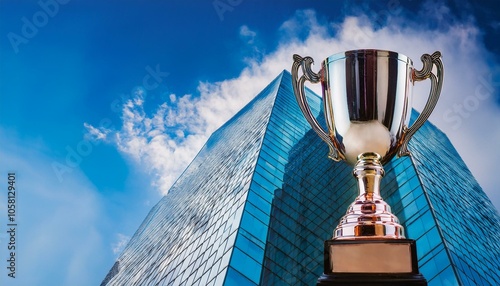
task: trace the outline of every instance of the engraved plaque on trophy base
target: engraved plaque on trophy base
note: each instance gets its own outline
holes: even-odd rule
[[[427,285],[427,281],[419,272],[416,251],[416,245],[414,240],[404,239],[385,240],[377,239],[367,239],[365,240],[329,240],[325,241],[324,255],[324,273],[318,280],[317,286],[340,285],[414,285],[424,286]]]

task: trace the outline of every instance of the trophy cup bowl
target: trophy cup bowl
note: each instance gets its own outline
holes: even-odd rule
[[[403,227],[399,223],[397,217],[392,214],[389,206],[380,196],[380,181],[384,175],[383,165],[396,156],[406,156],[410,154],[407,148],[410,139],[429,117],[438,100],[442,88],[443,69],[440,52],[436,52],[431,55],[425,53],[421,58],[423,65],[422,70],[416,70],[411,59],[401,54],[390,51],[369,49],[342,52],[331,56],[324,60],[318,73],[312,71],[313,58],[293,55],[292,78],[294,93],[300,108],[312,128],[329,147],[328,157],[336,161],[344,161],[354,167],[353,174],[358,180],[359,195],[351,205],[333,233],[333,241],[353,241],[374,240],[398,242],[405,239]],[[321,83],[326,130],[319,124],[309,108],[305,94],[304,85],[306,81],[313,83]],[[426,105],[412,126],[408,126],[412,107],[412,90],[414,82],[431,79],[431,87]],[[330,269],[336,262],[330,258]],[[407,272],[415,272],[414,265]],[[383,271],[374,269],[367,272]],[[300,67],[303,73],[299,78]],[[325,274],[327,266],[325,261]]]

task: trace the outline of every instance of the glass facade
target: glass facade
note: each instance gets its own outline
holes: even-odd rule
[[[357,194],[357,186],[350,166],[327,159],[328,148],[310,128],[299,109],[293,95],[290,73],[284,71],[249,104],[211,136],[201,151],[163,199],[153,208],[103,281],[103,285],[314,285],[323,271],[323,241],[331,238],[333,230]],[[413,157],[397,158],[385,166],[386,174],[382,182],[382,196],[392,207],[393,212],[405,227],[407,238],[416,239],[420,269],[431,285],[500,285],[500,219],[498,213],[472,176],[446,136],[430,123],[426,123],[409,143]],[[321,98],[307,90],[312,112],[321,120]]]

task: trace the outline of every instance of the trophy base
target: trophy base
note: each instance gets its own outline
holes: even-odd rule
[[[317,286],[343,285],[427,285],[427,281],[419,272],[416,251],[416,245],[414,240],[404,239],[364,239],[362,240],[329,240],[325,241],[324,255],[324,274],[318,279]]]

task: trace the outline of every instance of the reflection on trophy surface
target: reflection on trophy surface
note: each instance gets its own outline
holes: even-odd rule
[[[422,70],[415,70],[411,59],[401,54],[390,51],[369,49],[348,51],[330,56],[324,60],[318,73],[312,71],[313,58],[294,55],[294,62],[292,68],[292,77],[295,96],[305,117],[314,130],[329,147],[328,157],[336,161],[343,160],[354,167],[353,173],[358,181],[359,195],[349,208],[334,231],[332,241],[401,240],[405,239],[404,230],[399,221],[391,212],[389,205],[380,196],[380,182],[384,174],[383,164],[389,162],[395,155],[405,156],[410,154],[407,148],[410,139],[429,117],[436,104],[440,94],[443,80],[443,68],[439,51],[431,55],[425,54],[421,57],[423,64]],[[307,102],[304,90],[305,81],[322,84],[323,104],[326,123],[325,131],[312,114]],[[431,87],[428,99],[424,109],[413,124],[409,127],[413,86],[417,81],[431,79]],[[299,69],[303,72],[299,78]]]

